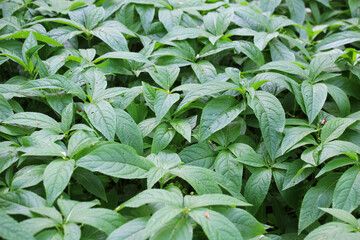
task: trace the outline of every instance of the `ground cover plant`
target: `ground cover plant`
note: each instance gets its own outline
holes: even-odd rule
[[[188,0],[85,0],[81,1],[53,0],[9,0],[1,2],[0,41],[0,237],[6,239],[65,239],[69,240],[166,239],[230,239],[295,240],[360,239],[360,168],[358,155],[360,151],[360,69],[359,64],[360,30],[359,26],[360,4],[359,0],[268,0],[246,1]]]

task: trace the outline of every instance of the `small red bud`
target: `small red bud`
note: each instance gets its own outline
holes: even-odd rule
[[[323,125],[327,122],[327,119],[325,117],[321,122],[322,126]]]
[[[205,217],[208,218],[209,218],[209,211],[206,211],[205,213]]]
[[[39,125],[39,122],[36,122],[36,125]]]
[[[77,110],[78,112],[82,112],[82,110],[80,109]]]

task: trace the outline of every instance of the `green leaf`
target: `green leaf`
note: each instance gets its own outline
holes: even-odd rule
[[[179,119],[174,119],[170,120],[170,123],[173,128],[180,134],[190,143],[191,143],[191,134],[192,130],[190,125],[188,121],[183,119]]]
[[[19,32],[3,35],[0,38],[0,40],[7,39],[26,39],[31,33],[35,38],[37,40],[55,46],[63,46],[62,44],[52,38],[37,32],[25,30],[21,31],[17,31]]]
[[[135,52],[119,51],[115,52],[109,52],[102,55],[93,61],[93,63],[96,63],[105,59],[117,59],[132,60],[136,62],[143,63],[152,64],[143,54]]]
[[[168,112],[173,105],[174,104],[180,99],[180,95],[176,93],[172,94],[159,90],[157,90],[156,93],[154,104],[154,108],[156,117],[159,122],[163,119],[163,118]]]
[[[117,209],[120,209],[126,207],[136,208],[149,203],[162,203],[170,205],[177,207],[181,207],[183,203],[182,195],[181,197],[175,192],[170,191],[162,189],[149,189],[141,192],[135,196],[120,205]]]
[[[271,169],[259,169],[252,173],[252,174],[246,183],[245,188],[244,195],[248,202],[254,206],[250,207],[249,208],[249,212],[253,213],[254,214],[256,213],[263,202],[269,190],[270,185],[271,181],[272,172]]]
[[[128,113],[121,109],[116,108],[115,111],[117,123],[116,128],[116,134],[120,140],[123,144],[126,144],[134,148],[140,156],[143,152],[143,141],[141,133],[139,128],[133,119]]]
[[[246,41],[236,41],[235,43],[234,41],[235,47],[235,48],[238,52],[242,52],[243,53],[252,60],[259,66],[262,66],[264,63],[264,57],[262,53],[253,43]]]
[[[104,232],[108,235],[125,222],[125,219],[119,214],[109,209],[99,208],[91,209],[83,208],[73,209],[72,214],[67,217],[67,222],[74,222],[82,224],[86,224],[96,228]]]
[[[196,62],[198,63],[193,63],[192,62],[191,67],[196,75],[200,82],[200,83],[204,83],[216,80],[217,74],[215,67],[208,61],[203,60],[201,61]]]
[[[245,110],[246,105],[244,101],[239,103],[234,97],[230,96],[221,96],[223,97],[216,98],[207,103],[205,107],[202,112],[200,124],[199,135],[199,142],[203,141],[211,136],[211,134],[225,127],[237,117],[241,112]]]
[[[72,174],[74,170],[75,162],[74,160],[54,160],[45,168],[44,173],[44,185],[46,193],[47,202],[51,206],[56,199],[63,191],[69,183]]]
[[[184,198],[184,205],[189,208],[191,209],[208,206],[216,205],[220,205],[227,206],[225,205],[234,206],[251,206],[251,204],[249,204],[243,201],[233,197],[222,194],[205,194],[201,195],[194,195],[196,196],[186,195]]]
[[[200,167],[184,165],[173,169],[170,172],[175,175],[183,179],[189,183],[195,190],[198,194],[208,194],[221,193],[221,189],[218,186],[216,181],[215,180],[213,171]]]
[[[159,20],[164,26],[169,33],[174,27],[175,27],[179,26],[183,12],[181,9],[175,9],[171,10],[164,8],[160,8],[158,14]]]
[[[24,152],[23,156],[56,156],[64,158],[67,155],[64,149],[59,145],[48,140],[42,140],[39,136],[38,138],[30,136],[26,137],[28,136],[22,138],[23,146],[17,149],[19,151]]]
[[[162,43],[169,43],[175,40],[179,40],[192,39],[201,37],[205,37],[208,38],[213,37],[213,35],[201,29],[195,28],[186,28],[178,26],[179,27],[176,27],[172,28],[172,30],[164,36],[161,40]]]
[[[190,220],[185,218],[180,217],[176,217],[166,223],[155,233],[151,239],[192,239],[193,237],[193,229]]]
[[[291,62],[285,61],[272,61],[274,62],[270,62],[260,67],[259,70],[275,70],[287,73],[289,73],[306,77],[307,75],[303,69],[299,66]]]
[[[286,0],[286,3],[289,9],[291,15],[291,19],[295,21],[295,22],[299,24],[303,24],[305,17],[306,14],[304,2],[301,0]]]
[[[236,158],[235,160],[238,161],[243,164],[254,167],[263,167],[267,164],[265,162],[249,145],[241,143],[236,143],[229,146],[229,150],[234,154]]]
[[[32,215],[30,212],[30,208],[43,207],[46,205],[46,201],[41,197],[34,193],[30,191],[20,189],[20,190],[0,194],[0,205],[1,209],[5,211],[8,214],[19,214],[31,217]]]
[[[110,103],[104,100],[96,103],[86,103],[85,102],[84,109],[92,125],[98,130],[105,136],[107,140],[111,141],[115,139],[114,138],[116,130],[116,114],[113,108],[110,104]]]
[[[360,190],[359,192],[360,184],[360,167],[355,166],[345,171],[337,183],[334,191],[333,200],[333,208],[343,209],[350,212],[357,208],[360,204]]]
[[[308,234],[304,240],[310,240],[322,238],[325,239],[351,239],[355,240],[355,239],[359,238],[360,234],[356,233],[353,232],[355,232],[355,228],[354,227],[347,224],[342,223],[338,222],[330,222],[320,226]]]
[[[320,180],[315,187],[310,188],[306,193],[303,200],[301,205],[300,212],[298,227],[298,232],[300,233],[324,214],[319,208],[325,208],[330,206],[332,202],[332,197],[335,187],[336,181],[334,181],[334,175],[328,175]]]
[[[163,123],[157,127],[154,135],[153,142],[151,148],[151,153],[158,153],[167,147],[174,137],[175,133],[175,129],[174,131],[168,124],[165,123]]]
[[[171,205],[168,205],[158,210],[152,215],[148,221],[145,230],[144,228],[144,233],[146,238],[149,236],[156,234],[162,227],[173,219],[184,210],[180,207],[175,207]]]
[[[7,101],[1,93],[0,95],[0,121],[4,120],[13,115],[13,111],[11,106]]]
[[[227,239],[232,240],[242,240],[243,238],[241,234],[231,221],[227,218],[221,214],[215,211],[204,208],[198,208],[200,209],[195,209],[189,212],[189,216],[202,227],[207,237],[211,240]]]
[[[228,209],[221,210],[220,213],[222,214],[230,220],[237,228],[240,232],[244,239],[250,239],[263,234],[266,232],[264,226],[264,225],[257,221],[255,217],[254,217],[249,213],[242,209],[238,208],[226,208]]]
[[[340,157],[335,159],[334,159],[329,162],[320,170],[316,176],[316,178],[319,177],[325,173],[341,167],[349,165],[353,165],[357,163],[357,161],[353,159],[346,157]]]
[[[61,125],[52,118],[44,114],[35,112],[21,112],[10,116],[10,117],[6,119],[3,123],[10,124],[16,124],[28,126],[38,128],[47,128],[52,129],[60,133],[62,132]]]
[[[300,126],[296,127],[286,128],[284,131],[284,137],[282,141],[280,149],[281,153],[282,154],[283,154],[293,147],[296,144],[310,134],[317,131],[316,130],[316,129],[306,126]]]
[[[274,159],[277,151],[281,142],[282,134],[284,130],[285,124],[285,113],[281,104],[278,99],[271,94],[267,92],[261,91],[256,91],[253,99],[248,99],[249,105],[253,110],[259,122],[261,131],[263,135],[264,141],[271,158]]]
[[[85,169],[81,168],[77,168],[73,173],[73,178],[80,184],[89,192],[102,199],[107,202],[107,199],[104,187],[99,177],[91,172]]]
[[[122,144],[113,142],[109,142],[98,147],[86,155],[79,159],[76,163],[76,165],[95,172],[100,172],[106,175],[121,178],[131,179],[138,178],[142,178],[146,177],[147,171],[152,167],[152,163],[144,158],[140,157],[132,147]]]
[[[301,86],[301,90],[303,97],[305,105],[306,112],[308,116],[309,123],[311,124],[315,119],[319,113],[323,106],[326,100],[327,96],[327,88],[325,84],[320,83],[313,85],[307,82],[303,82]]]
[[[31,240],[35,239],[32,235],[23,228],[19,223],[9,216],[2,210],[0,208],[0,236],[5,239],[12,239],[27,240]]]
[[[49,228],[53,228],[55,227],[57,223],[53,220],[48,218],[40,218],[36,217],[38,218],[33,218],[25,220],[20,223],[21,227],[27,232],[31,233],[31,235],[34,235],[40,232],[45,229]]]
[[[321,131],[321,139],[322,143],[326,143],[331,141],[340,137],[349,126],[356,122],[356,120],[355,119],[347,118],[336,118],[329,120],[324,126]]]
[[[325,50],[340,47],[338,46],[343,46],[347,44],[355,42],[360,41],[360,34],[359,32],[351,31],[341,31],[343,32],[336,33],[329,36],[325,38],[316,45],[316,49],[320,51],[321,50]]]
[[[216,158],[214,167],[216,172],[223,178],[228,182],[233,182],[235,186],[236,186],[238,190],[237,192],[240,192],[242,185],[243,169],[243,165],[238,162],[237,160],[230,151],[224,150],[220,152]]]
[[[142,217],[140,218],[136,218],[132,220],[125,223],[115,230],[108,236],[107,240],[117,240],[121,239],[125,240],[136,239],[142,237],[144,233],[144,230],[146,226],[148,219],[147,217]]]
[[[153,80],[160,86],[164,89],[169,91],[176,80],[180,72],[180,68],[178,67],[160,66],[156,66],[156,71],[150,71],[149,73]]]
[[[73,223],[66,223],[63,225],[64,231],[64,240],[80,240],[81,234],[81,230],[79,226],[77,224]]]
[[[232,83],[224,82],[215,81],[206,83],[200,85],[192,86],[192,90],[187,93],[182,101],[179,105],[176,111],[177,113],[192,102],[203,96],[208,96],[217,93],[232,89],[236,89],[239,87],[238,86]],[[178,90],[178,89],[174,88],[173,91]],[[182,85],[185,86],[187,85]]]
[[[341,114],[340,116],[344,117],[350,114],[350,102],[348,97],[346,93],[340,88],[330,84],[326,84],[329,95],[332,97],[338,107],[339,110]]]
[[[33,186],[37,184],[43,180],[43,175],[46,165],[42,164],[40,165],[35,165],[27,166],[21,169],[15,173],[13,178],[12,180],[11,187],[14,191],[21,188],[25,188]]]
[[[97,37],[103,41],[113,49],[114,51],[119,52],[128,52],[129,50],[127,44],[126,38],[123,35],[124,29],[128,34],[128,30],[131,34],[131,31],[127,29],[122,25],[118,22],[110,20],[102,23],[96,28],[89,32],[92,34]]]
[[[207,142],[201,142],[203,143],[199,143],[191,145],[182,150],[179,154],[180,157],[183,162],[188,165],[192,165],[207,168],[211,168],[215,160],[216,153],[213,151]]]
[[[321,210],[326,212],[343,221],[357,228],[359,225],[358,220],[350,213],[346,211],[341,209],[331,208],[320,208]]]

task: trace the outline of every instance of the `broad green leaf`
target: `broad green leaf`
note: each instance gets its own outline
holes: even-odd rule
[[[118,51],[116,52],[109,52],[102,55],[93,61],[93,63],[96,63],[103,60],[108,59],[117,59],[132,60],[136,62],[143,63],[152,64],[143,54],[136,52]]]
[[[237,228],[240,232],[244,239],[250,239],[263,234],[266,232],[265,227],[265,226],[256,220],[256,218],[251,215],[251,214],[244,210],[239,208],[226,208],[228,209],[221,210],[220,213],[222,214],[230,220]]]
[[[335,118],[326,122],[324,126],[321,131],[321,139],[322,143],[326,143],[338,138],[339,137],[343,134],[346,129],[356,121],[355,119],[347,118]]]
[[[276,39],[274,39],[269,43],[270,49],[271,57],[273,61],[284,61],[295,62],[295,54],[284,44],[280,41]]]
[[[262,53],[253,43],[246,41],[236,41],[235,43],[234,41],[235,47],[235,48],[238,52],[242,52],[243,53],[252,60],[259,66],[262,66],[264,63],[264,57]]]
[[[319,164],[323,163],[323,162],[332,157],[344,154],[348,156],[353,159],[358,160],[357,154],[360,152],[360,147],[357,145],[347,141],[335,140],[334,140],[323,145],[323,147],[319,157]]]
[[[360,181],[360,167],[355,166],[345,171],[337,183],[334,191],[333,200],[333,208],[343,209],[350,212],[357,208],[360,204],[360,193],[359,189]]]
[[[178,167],[171,170],[170,172],[175,175],[183,179],[191,185],[195,190],[198,194],[208,194],[221,193],[221,189],[218,186],[216,181],[215,180],[213,171],[200,167],[184,165],[185,166]]]
[[[215,160],[216,153],[213,151],[207,142],[201,142],[203,143],[199,143],[191,145],[183,149],[179,154],[180,157],[182,161],[183,162],[188,165],[192,165],[207,168],[211,168]]]
[[[254,214],[256,213],[263,202],[269,190],[270,185],[271,181],[272,172],[271,169],[259,169],[252,173],[250,177],[246,183],[245,188],[244,195],[248,202],[254,206],[249,207],[249,212],[253,213]]]
[[[353,232],[355,232],[355,228],[354,227],[347,224],[342,223],[338,222],[331,222],[320,226],[309,233],[304,240],[322,239],[348,239],[355,240],[359,238],[360,234],[356,233]]]
[[[151,153],[158,153],[166,148],[172,140],[174,138],[175,132],[168,124],[164,123],[163,123],[157,127],[155,132],[154,135],[153,142],[151,148]]]
[[[71,215],[67,217],[68,222],[74,222],[82,224],[86,224],[96,228],[104,232],[108,235],[125,222],[125,219],[119,214],[109,209],[99,208],[89,209],[83,208],[78,209],[74,209],[71,214]]]
[[[284,133],[284,137],[281,144],[280,148],[281,154],[283,154],[293,147],[294,145],[303,139],[308,135],[314,132],[316,132],[316,129],[306,126],[299,126],[297,127],[285,128]]]
[[[176,111],[178,112],[192,102],[203,96],[209,96],[213,94],[221,92],[232,89],[236,89],[239,87],[238,86],[232,83],[224,82],[212,81],[214,82],[205,83],[200,85],[194,86],[192,86],[192,90],[187,93],[182,101],[179,105]],[[176,87],[173,91],[177,90]]]
[[[179,133],[190,143],[191,143],[191,136],[192,130],[190,125],[188,121],[183,119],[177,118],[179,119],[174,119],[170,120],[170,123],[173,128]]]
[[[145,237],[151,236],[155,234],[165,225],[173,219],[184,210],[180,207],[176,207],[171,205],[168,205],[158,210],[150,217],[144,230]]]
[[[352,31],[341,31],[343,32],[336,33],[329,36],[325,38],[316,45],[316,49],[319,50],[325,50],[340,47],[338,46],[343,46],[347,44],[355,42],[360,41],[360,35],[358,32]]]
[[[64,231],[64,240],[80,240],[81,234],[81,230],[79,226],[77,224],[73,223],[66,223],[63,225]]]
[[[326,84],[329,95],[332,97],[337,105],[339,110],[341,114],[340,116],[344,117],[350,114],[350,102],[348,97],[346,93],[341,89],[340,88],[330,84]]]
[[[324,71],[332,71],[335,66],[335,62],[343,53],[342,51],[338,50],[331,50],[333,51],[326,52],[319,55],[312,59],[309,65],[309,72],[310,72],[309,76],[309,80],[313,81]]]
[[[305,19],[306,12],[305,9],[305,5],[303,1],[301,0],[286,0],[286,3],[289,9],[292,21],[293,20],[299,24],[303,24],[303,22]]]
[[[22,142],[23,146],[17,149],[18,151],[25,152],[21,155],[26,156],[56,156],[64,158],[67,154],[64,149],[59,145],[55,143],[54,143],[48,139],[43,140],[39,137],[38,137],[27,136],[22,138]]]
[[[210,101],[205,107],[202,112],[200,124],[199,135],[199,142],[203,141],[212,135],[211,134],[223,128],[235,119],[241,112],[245,110],[246,106],[244,101],[239,103],[234,97],[230,96],[221,96],[223,97],[216,98]]]
[[[292,162],[287,167],[282,189],[283,191],[293,187],[306,179],[314,170],[314,168],[310,167],[308,163],[308,165],[304,165],[304,163],[300,160],[296,160]]]
[[[166,92],[159,90],[157,90],[154,102],[154,108],[156,117],[159,123],[168,112],[173,105],[180,99],[180,95],[176,93],[170,94]]]
[[[190,220],[185,218],[176,217],[164,224],[161,229],[158,230],[151,238],[152,240],[155,239],[192,239],[193,235],[193,229]]]
[[[298,232],[300,233],[315,221],[321,217],[325,213],[319,208],[329,207],[332,202],[332,197],[335,187],[336,181],[334,181],[334,175],[329,175],[319,181],[316,186],[311,188],[307,191],[305,195],[300,209],[300,213],[298,227]]]
[[[180,68],[178,67],[170,67],[160,66],[156,66],[156,71],[150,71],[149,73],[153,80],[160,86],[164,89],[169,91],[176,80],[179,74],[180,70]]]
[[[171,42],[175,40],[179,40],[192,39],[201,37],[205,37],[208,38],[213,37],[213,35],[201,29],[195,28],[186,28],[178,26],[177,27],[173,27],[171,31],[164,36],[161,40],[162,43],[167,43]]]
[[[131,33],[130,35],[134,35],[131,31],[127,29],[118,22],[110,20],[102,23],[96,28],[89,32],[94,35],[103,41],[107,44],[115,51],[116,51],[123,52],[121,51],[127,52],[129,51],[125,37],[124,38],[123,33]]]
[[[243,165],[237,161],[233,154],[229,151],[225,150],[219,153],[216,158],[214,167],[216,172],[223,178],[227,181],[229,182],[233,182],[236,187],[237,187],[238,191],[239,192],[240,192],[242,185],[243,169]]]
[[[343,221],[353,226],[354,227],[358,227],[359,225],[358,220],[350,213],[346,211],[341,209],[331,208],[320,208],[321,210],[326,212]]]
[[[269,93],[262,91],[256,91],[253,99],[248,98],[249,105],[253,110],[259,122],[261,131],[263,135],[264,141],[271,158],[274,159],[277,151],[280,145],[285,125],[285,113],[281,104],[278,99]]]
[[[0,121],[4,120],[13,115],[13,111],[11,106],[7,101],[1,93],[0,95]]]
[[[73,121],[74,113],[74,107],[73,103],[69,103],[62,111],[61,116],[61,123],[65,133],[66,132],[71,128],[71,126]]]
[[[259,70],[275,70],[298,75],[305,77],[307,76],[304,70],[299,66],[291,62],[285,61],[272,61],[274,62],[270,62],[260,67]]]
[[[236,156],[235,160],[238,161],[243,164],[254,167],[262,167],[266,165],[265,161],[252,149],[249,145],[241,143],[236,143],[229,146],[229,150]]]
[[[121,240],[119,239],[126,240],[134,240],[139,238],[143,236],[144,232],[148,219],[147,217],[143,217],[141,218],[136,218],[125,223],[115,230],[108,236],[107,240]]]
[[[207,237],[211,240],[227,239],[232,240],[242,240],[243,238],[241,234],[232,222],[227,218],[221,214],[215,211],[204,208],[193,209],[193,210],[189,212],[189,216],[202,227]]]
[[[216,80],[217,73],[215,67],[208,61],[203,60],[196,63],[192,63],[191,66],[191,67],[196,75],[200,83],[204,83]]]
[[[99,177],[91,172],[85,169],[81,168],[77,168],[73,173],[73,178],[80,184],[89,192],[102,199],[107,202],[107,199],[104,187]]]
[[[122,178],[130,179],[139,178],[143,178],[146,176],[147,172],[152,166],[152,165],[149,161],[142,157],[140,157],[132,147],[123,144],[112,142],[108,143],[100,146],[81,158],[76,162],[76,165],[95,172],[100,172],[106,175]]]
[[[9,216],[2,210],[0,208],[0,236],[5,239],[10,239],[27,240],[31,240],[35,239],[32,235],[23,228],[19,223]]]
[[[88,13],[85,20],[84,24],[87,29],[92,29],[101,21],[104,16],[105,13],[103,8],[101,7],[93,7]]]
[[[143,152],[143,141],[141,133],[138,126],[137,125],[133,119],[128,113],[121,109],[116,108],[115,111],[117,123],[116,126],[116,134],[117,136],[123,144],[126,144],[134,148],[137,152],[140,156]]]
[[[346,157],[340,157],[335,159],[334,159],[329,162],[323,167],[322,168],[316,176],[316,178],[319,177],[325,173],[341,167],[349,165],[354,165],[358,162],[356,160]]]
[[[48,218],[44,218],[36,217],[37,218],[33,218],[25,220],[20,223],[21,227],[27,232],[31,233],[31,235],[35,235],[45,229],[49,228],[53,228],[55,227],[57,223],[53,220]]]
[[[96,103],[87,103],[84,105],[84,109],[92,125],[98,130],[105,136],[107,140],[111,141],[115,139],[114,138],[116,130],[116,114],[113,107],[111,106],[109,102],[108,102],[104,100]]]
[[[51,206],[56,199],[63,191],[69,183],[72,174],[74,170],[75,162],[74,160],[54,160],[45,168],[44,173],[44,185],[46,193],[47,202]]]
[[[196,195],[192,196],[187,194],[184,198],[184,205],[189,208],[191,209],[208,206],[216,205],[243,206],[250,206],[252,205],[245,202],[230,196],[222,194],[205,194],[201,195]]]
[[[17,147],[12,144],[14,143],[10,142],[8,142],[4,141],[0,143],[0,173],[7,169],[8,168],[14,163],[19,160],[19,155],[17,151]]]
[[[47,204],[46,203],[45,199],[30,191],[20,189],[20,190],[0,194],[0,205],[1,209],[5,211],[8,214],[19,214],[31,217],[30,209],[33,208],[39,207],[43,207]]]
[[[7,34],[1,36],[0,39],[0,40],[7,39],[26,39],[31,33],[35,38],[37,40],[55,46],[63,46],[62,44],[52,38],[37,32],[25,30],[21,31],[19,31],[15,33]]]
[[[127,201],[121,204],[117,209],[120,209],[126,207],[136,208],[145,204],[152,203],[163,203],[177,207],[181,207],[183,203],[183,199],[179,197],[177,193],[170,191],[162,189],[149,189],[141,192]]]
[[[52,129],[60,133],[62,132],[61,125],[52,118],[44,114],[35,112],[21,112],[10,116],[10,117],[6,119],[3,123],[10,124],[16,124],[28,126],[38,128],[47,128]]]
[[[327,88],[325,84],[320,83],[313,85],[307,82],[303,82],[301,85],[301,91],[303,96],[306,112],[308,116],[309,123],[311,124],[315,119],[319,113],[323,106],[326,100],[327,96]]]
[[[179,26],[183,12],[181,9],[175,9],[171,10],[164,8],[160,8],[158,14],[159,20],[164,26],[169,33],[174,27]]]
[[[40,165],[35,165],[27,166],[21,169],[15,173],[13,178],[12,180],[11,187],[14,191],[21,188],[25,188],[33,186],[37,184],[43,180],[43,173],[45,169],[46,165],[42,164]]]

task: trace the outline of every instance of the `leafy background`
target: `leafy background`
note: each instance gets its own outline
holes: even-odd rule
[[[83,1],[29,0],[1,1],[2,16],[0,22],[0,237],[7,239],[239,239],[307,239],[360,239],[360,169],[358,155],[360,151],[360,107],[359,28],[360,2],[356,0],[260,0],[256,1],[178,0],[87,0]]]

